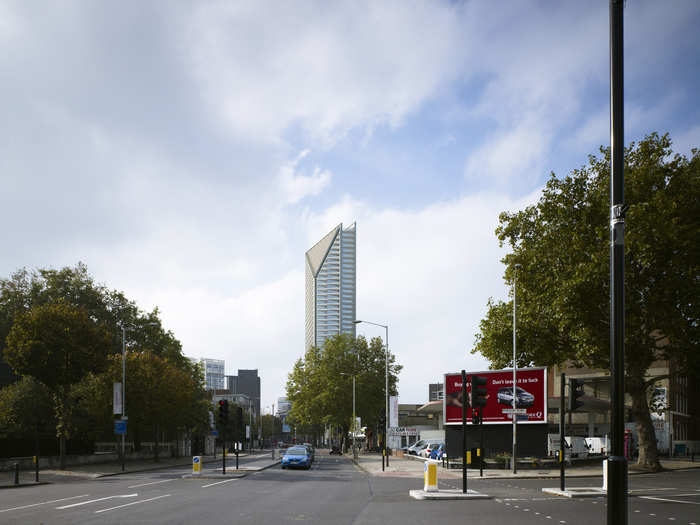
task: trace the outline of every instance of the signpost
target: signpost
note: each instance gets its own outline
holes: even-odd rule
[[[125,420],[115,420],[114,423],[114,433],[117,435],[125,435],[127,431],[127,421]]]

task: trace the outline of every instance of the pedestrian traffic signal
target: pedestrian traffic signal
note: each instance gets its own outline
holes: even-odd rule
[[[471,403],[472,407],[481,407],[487,405],[487,378],[482,376],[471,376]]]
[[[583,401],[579,400],[584,394],[584,384],[583,379],[577,379],[571,378],[569,381],[569,386],[570,392],[569,399],[569,411],[574,412],[583,405]]]
[[[229,404],[228,400],[219,400],[218,418],[220,423],[223,427],[228,423],[229,417]]]
[[[472,411],[472,424],[481,424],[481,410],[478,408],[473,408]]]
[[[237,408],[236,406],[236,422],[237,428],[241,431],[243,427],[243,412],[242,407],[238,406]]]

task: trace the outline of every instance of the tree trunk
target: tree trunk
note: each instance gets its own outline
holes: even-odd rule
[[[65,470],[66,464],[66,439],[64,434],[61,434],[59,438],[59,470]]]
[[[643,380],[637,380],[627,377],[627,392],[632,396],[632,414],[636,423],[639,451],[639,455],[637,465],[646,469],[656,471],[660,471],[662,468],[659,462],[657,445],[654,427],[652,422],[647,399],[647,389],[644,384]]]

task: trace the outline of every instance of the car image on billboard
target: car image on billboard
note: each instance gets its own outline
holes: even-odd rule
[[[443,411],[444,423],[448,425],[462,424],[462,407],[466,407],[466,421],[471,424],[472,415],[470,403],[471,383],[471,376],[480,376],[486,378],[486,394],[487,404],[481,410],[483,424],[512,424],[511,413],[513,406],[513,370],[488,370],[490,371],[467,372],[466,399],[462,395],[461,373],[445,373]],[[546,368],[520,368],[516,372],[516,409],[524,410],[525,414],[518,415],[518,423],[545,423],[547,419]]]

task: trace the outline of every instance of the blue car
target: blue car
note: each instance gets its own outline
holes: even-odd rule
[[[312,461],[309,450],[303,446],[294,446],[287,449],[282,459],[281,464],[281,469],[290,468],[301,468],[310,469]]]

